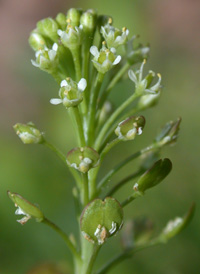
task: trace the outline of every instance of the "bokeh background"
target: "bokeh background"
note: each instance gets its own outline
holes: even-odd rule
[[[127,143],[112,151],[111,156],[107,158],[106,168],[111,167],[126,155],[135,150],[150,143],[160,127],[170,120],[181,116],[183,120],[179,140],[176,146],[164,149],[162,155],[171,159],[174,167],[173,171],[163,184],[152,190],[143,198],[128,206],[125,211],[125,218],[144,216],[149,216],[155,223],[157,230],[161,229],[167,221],[179,215],[183,215],[194,200],[197,205],[196,214],[190,226],[178,236],[167,244],[146,250],[135,255],[133,259],[128,260],[109,273],[168,274],[198,274],[200,267],[200,211],[199,207],[200,189],[200,172],[199,168],[200,148],[199,142],[200,136],[199,122],[200,118],[200,79],[199,75],[200,43],[199,29],[200,25],[200,0],[171,0],[165,1],[125,0],[121,1],[111,0],[92,1],[36,0],[26,1],[0,0],[0,25],[1,39],[0,64],[1,68],[0,81],[1,90],[0,95],[0,253],[0,274],[13,274],[34,273],[30,270],[40,264],[57,262],[71,273],[70,269],[72,262],[70,255],[62,241],[52,230],[31,220],[23,227],[16,222],[13,205],[7,197],[6,190],[18,192],[31,201],[38,203],[47,216],[58,224],[69,233],[74,230],[74,213],[72,206],[71,190],[73,186],[73,181],[65,167],[52,153],[42,146],[26,146],[22,144],[13,131],[12,126],[17,122],[24,122],[33,121],[39,128],[45,132],[48,139],[62,149],[66,153],[75,145],[73,131],[68,118],[63,108],[54,108],[49,103],[49,99],[57,95],[58,87],[51,77],[33,67],[29,61],[34,55],[27,42],[29,34],[38,20],[48,16],[55,17],[59,11],[66,11],[69,7],[95,8],[102,14],[111,14],[114,19],[114,24],[119,27],[127,26],[132,34],[140,34],[140,41],[151,43],[151,57],[148,62],[148,67],[162,74],[164,87],[160,103],[153,109],[144,112],[147,122],[145,131],[140,141],[133,144]],[[118,240],[112,239],[103,247],[97,262],[97,266],[102,264],[109,257],[119,251]],[[122,100],[124,88],[119,84],[113,97],[116,102]],[[119,200],[126,196],[132,184],[116,196]],[[133,169],[134,162],[127,168],[117,177],[122,177]],[[115,177],[112,182],[117,182]]]

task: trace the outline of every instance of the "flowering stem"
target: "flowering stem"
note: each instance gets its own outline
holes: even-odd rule
[[[106,100],[110,92],[116,84],[122,77],[130,67],[130,64],[129,63],[125,63],[115,75],[109,84],[104,94],[102,95],[101,100],[99,104],[99,108],[101,108]]]
[[[123,186],[131,180],[136,178],[140,175],[141,175],[143,171],[144,170],[140,169],[139,170],[131,174],[120,181],[106,194],[106,197],[111,196]]]
[[[104,74],[98,72],[96,79],[95,85],[94,88],[91,93],[90,101],[90,105],[88,117],[89,117],[88,126],[88,145],[92,145],[94,137],[94,126],[95,120],[96,104],[99,92],[104,78]]]
[[[95,244],[92,255],[90,259],[86,273],[86,274],[90,274],[92,273],[92,269],[97,256],[99,251],[101,247],[100,245]]]
[[[67,245],[71,252],[76,258],[80,260],[81,259],[80,256],[72,242],[70,240],[67,234],[64,232],[56,225],[52,222],[46,218],[44,218],[42,222],[50,227],[60,235],[63,239]]]
[[[103,127],[95,143],[95,148],[98,152],[100,148],[101,147],[101,143],[103,140],[108,130],[112,125],[117,117],[123,112],[123,110],[137,98],[139,97],[138,93],[135,93],[125,101],[122,105],[117,108],[113,114],[112,114]]]

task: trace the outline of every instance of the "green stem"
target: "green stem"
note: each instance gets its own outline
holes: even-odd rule
[[[114,122],[117,117],[123,112],[126,107],[132,103],[135,99],[139,97],[138,93],[135,93],[125,101],[122,105],[118,107],[115,111],[110,117],[103,127],[95,143],[95,148],[98,152],[99,148],[100,150],[101,144],[104,138],[107,133],[107,132]]]
[[[149,247],[155,246],[162,243],[156,240],[153,240],[149,242],[142,245],[131,248],[127,250],[123,251],[117,255],[109,261],[98,271],[94,274],[103,274],[108,273],[109,270],[117,265],[123,261],[131,257],[137,252]]]
[[[76,81],[78,82],[81,78],[82,74],[81,73],[81,60],[80,47],[79,47],[77,48],[76,48],[72,50],[71,51],[74,63],[76,75]]]
[[[91,146],[93,142],[94,138],[95,126],[95,120],[96,108],[96,104],[100,89],[104,78],[104,74],[98,72],[96,79],[94,88],[91,93],[90,102],[88,117],[89,118],[88,125],[88,144]]]
[[[146,148],[135,153],[128,157],[123,161],[121,162],[108,172],[106,176],[99,182],[98,188],[99,192],[105,185],[110,178],[118,171],[128,163],[134,159],[142,155],[143,154],[148,152],[157,148],[157,147],[154,143]]]
[[[106,197],[111,196],[123,186],[131,180],[136,178],[137,177],[142,174],[143,170],[141,169],[139,169],[139,170],[131,174],[120,181],[107,193]]]
[[[71,252],[74,256],[75,257],[80,260],[80,255],[77,251],[75,247],[71,241],[70,240],[67,234],[64,232],[56,225],[52,222],[46,218],[44,218],[44,220],[42,222],[50,227],[61,236],[67,245]]]
[[[88,182],[88,174],[86,173],[82,173],[82,177],[83,193],[83,205],[86,206],[89,202],[89,197]]]
[[[85,140],[83,128],[83,124],[82,120],[78,107],[73,107],[74,116],[75,118],[78,131],[79,145],[80,146],[84,146],[86,145]]]
[[[100,165],[106,155],[110,150],[113,147],[118,143],[120,142],[120,139],[116,138],[105,147],[100,156],[100,161],[99,166],[93,169],[89,172],[89,179],[90,195],[90,200],[94,199],[97,194],[97,190],[96,183],[98,172],[100,168]]]
[[[80,177],[76,170],[74,168],[70,168],[67,163],[66,160],[66,158],[64,154],[53,145],[45,140],[43,144],[55,153],[64,163],[69,169],[69,170],[77,183],[80,188]]]
[[[116,84],[120,79],[126,72],[130,67],[130,64],[129,63],[125,63],[125,65],[120,68],[120,69],[115,75],[108,86],[104,94],[102,95],[101,100],[99,106],[99,108],[101,108],[106,100],[110,92]]]
[[[100,245],[95,244],[92,255],[90,259],[86,273],[86,274],[90,274],[92,273],[92,269],[97,256],[99,251],[101,247]]]

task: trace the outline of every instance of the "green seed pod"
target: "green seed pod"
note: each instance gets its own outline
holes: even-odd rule
[[[97,19],[97,14],[94,10],[90,9],[92,10],[87,10],[87,11],[83,13],[80,19],[80,22],[83,27],[84,34],[85,33],[89,35],[93,35],[94,31],[95,31]]]
[[[58,29],[58,25],[56,21],[53,19],[49,17],[42,20],[37,23],[37,28],[38,32],[39,32],[43,35],[49,38],[53,41],[56,42],[58,41],[58,37],[57,33]]]
[[[102,245],[106,240],[108,238],[114,235],[118,231],[120,230],[123,224],[123,211],[121,206],[119,202],[113,198],[108,197],[103,201],[99,199],[96,199],[87,205],[83,211],[81,215],[80,224],[83,235],[88,241]]]
[[[99,162],[99,154],[93,149],[89,147],[82,147],[80,148],[75,148],[68,152],[67,157],[67,164],[72,167],[78,170],[83,173],[89,172],[88,171],[92,168],[93,168],[97,166]]]
[[[10,199],[14,202],[15,206],[18,207],[18,208],[15,213],[17,215],[26,215],[20,220],[17,221],[22,224],[22,225],[26,223],[30,218],[34,218],[39,222],[43,221],[44,217],[44,216],[40,209],[33,204],[28,201],[21,196],[19,194],[8,191],[8,195]]]
[[[169,174],[172,168],[172,164],[170,160],[166,158],[167,159],[162,160],[162,159],[159,160],[138,179],[133,188],[135,192],[137,192],[143,194],[146,190],[155,186],[163,181],[165,177]]]
[[[155,140],[155,142],[160,144],[160,146],[171,144],[174,144],[177,140],[180,127],[181,119],[182,118],[179,118],[175,121],[171,121],[166,124],[162,129],[160,133],[158,135]]]
[[[82,12],[82,10],[80,9],[72,8],[68,10],[67,15],[67,22],[74,27],[77,26],[77,28],[80,24],[80,19]]]
[[[56,19],[55,19],[57,23],[58,23],[62,30],[65,30],[67,26],[67,18],[65,14],[61,13],[59,13],[56,17]]]
[[[137,135],[141,135],[144,127],[145,125],[145,118],[142,116],[132,116],[119,123],[118,127],[115,129],[115,133],[118,137],[120,139],[124,141],[131,140],[133,140],[136,136]]]
[[[29,39],[29,43],[31,47],[34,51],[37,51],[45,48],[46,46],[46,42],[43,36],[40,34],[34,31],[33,31],[30,36]]]
[[[165,228],[164,228],[162,232],[158,237],[158,241],[161,242],[165,243],[170,239],[180,233],[190,222],[194,214],[195,210],[195,204],[193,204],[188,211],[184,217],[177,217],[173,220],[169,221]]]
[[[36,127],[32,122],[28,122],[30,123],[24,124],[18,123],[13,127],[16,133],[24,144],[40,144],[44,142],[44,138],[43,135]]]

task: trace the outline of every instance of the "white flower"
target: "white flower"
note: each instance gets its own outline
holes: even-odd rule
[[[15,212],[15,215],[24,215],[26,216],[21,219],[16,221],[23,225],[32,217],[30,215],[26,213],[18,206],[18,207]]]
[[[87,85],[86,79],[83,78],[77,83],[70,78],[66,78],[68,79],[61,81],[60,85],[60,89],[59,92],[60,98],[52,98],[50,101],[51,104],[56,105],[63,103],[64,106],[68,108],[69,107],[74,107],[78,105],[83,99],[82,92],[86,89]]]
[[[156,84],[150,87],[152,81],[155,76],[155,73],[151,71],[149,71],[149,73],[143,80],[143,71],[144,65],[146,62],[146,60],[145,59],[141,65],[139,70],[135,72],[133,70],[129,70],[128,73],[129,77],[135,84],[135,92],[141,95],[150,94],[155,94],[159,93],[161,86],[161,75],[159,74],[157,74],[158,78],[158,80]]]
[[[78,28],[77,26],[74,27],[68,24],[66,31],[63,31],[59,29],[57,32],[60,37],[63,44],[67,47],[71,49],[73,49],[80,46],[82,42],[83,34],[82,28],[83,29],[82,25],[81,24]]]
[[[43,70],[50,70],[56,66],[57,66],[57,56],[58,44],[56,43],[54,43],[52,47],[52,49],[48,49],[45,45],[44,49],[39,49],[41,50],[36,51],[35,55],[36,59],[36,61],[32,60],[31,61],[34,66],[37,67],[41,68]]]
[[[92,61],[94,65],[98,71],[104,74],[109,70],[115,65],[116,65],[121,61],[121,57],[120,55],[116,56],[115,54],[116,52],[115,48],[108,49],[105,47],[105,43],[104,42],[102,48],[99,52],[98,49],[95,45],[90,48],[90,52],[94,57]]]
[[[118,29],[114,27],[109,24],[106,25],[101,27],[101,32],[107,44],[108,48],[112,48],[112,47],[116,48],[120,46],[121,45],[125,44],[126,40],[127,42],[127,37],[129,33],[129,30],[125,28],[124,28],[121,30]]]

